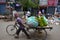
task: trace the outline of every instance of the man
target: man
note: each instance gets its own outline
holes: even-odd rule
[[[26,34],[27,38],[31,39],[30,38],[30,37],[24,28],[26,27],[23,25],[24,23],[22,19],[20,18],[18,14],[15,14],[16,21],[15,25],[17,22],[20,26],[18,30],[16,32],[15,38],[19,38],[19,33],[21,30]]]

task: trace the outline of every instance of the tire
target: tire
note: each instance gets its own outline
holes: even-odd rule
[[[45,32],[45,35],[43,39],[41,40],[46,40],[47,36],[47,31],[46,30],[42,30]]]
[[[46,40],[47,36],[47,31],[45,30],[41,30],[37,32],[41,34],[38,35],[40,35],[40,39],[42,40]]]
[[[15,25],[10,24],[12,25],[8,25],[6,28],[6,32],[11,36],[14,36],[16,32],[17,28],[15,27],[13,26]]]

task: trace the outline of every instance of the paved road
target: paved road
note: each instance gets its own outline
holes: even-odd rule
[[[25,38],[27,37],[24,35],[22,37],[22,34],[20,34],[20,38],[19,39],[15,39],[14,36],[9,36],[6,32],[6,26],[10,24],[14,24],[14,22],[5,22],[0,20],[0,40],[29,40]],[[51,31],[47,30],[48,33],[47,40],[60,40],[60,26],[55,25],[51,25],[53,26],[53,29]],[[34,40],[34,38],[32,39],[28,39],[30,40]],[[33,35],[33,34],[32,33],[32,35]],[[39,40],[40,40],[40,39],[39,38]]]

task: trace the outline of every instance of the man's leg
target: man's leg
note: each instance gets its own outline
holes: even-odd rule
[[[21,28],[19,28],[16,32],[15,38],[19,38],[19,34],[21,30]]]
[[[24,28],[22,30],[26,35],[29,40],[30,38],[30,36],[29,35]]]

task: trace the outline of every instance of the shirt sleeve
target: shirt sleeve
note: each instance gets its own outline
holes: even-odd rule
[[[24,23],[22,19],[21,18],[17,18],[17,22],[19,22]]]

